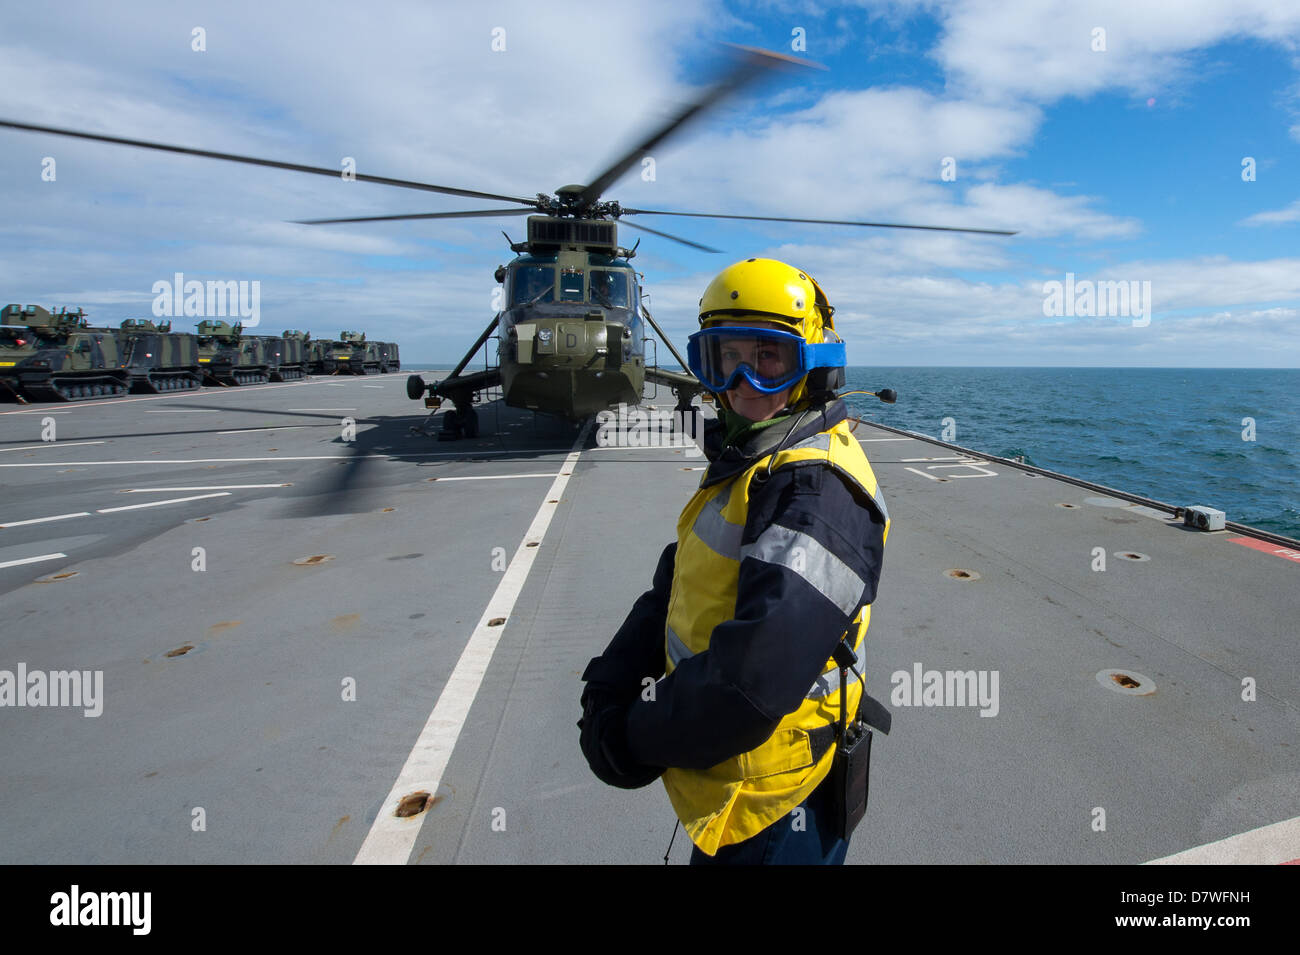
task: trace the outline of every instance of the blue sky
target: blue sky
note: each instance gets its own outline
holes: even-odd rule
[[[720,70],[720,41],[759,46],[814,60],[828,67],[777,78],[730,101],[653,153],[654,179],[633,170],[605,194],[627,206],[1018,229],[1014,238],[643,217],[637,221],[725,249],[712,256],[645,235],[635,261],[651,292],[650,307],[679,345],[694,326],[694,304],[713,273],[750,254],[784,258],[813,273],[829,294],[853,364],[1300,367],[1300,7],[1250,0],[1162,3],[901,2],[791,3],[484,5],[378,4],[81,4],[0,11],[0,52],[7,62],[60,66],[6,72],[0,117],[333,167],[353,155],[361,172],[525,196],[587,178]],[[290,219],[490,207],[488,203],[0,130],[0,299],[82,307],[104,324],[150,313],[152,283],[172,277],[261,281],[263,327],[328,335],[353,326],[401,343],[406,362],[455,360],[491,317],[492,270],[510,257],[499,230],[522,236],[522,218],[308,227]],[[1082,315],[1044,315],[1045,283],[1067,281],[1123,284],[1141,297]],[[46,157],[57,160],[55,182],[40,178]],[[206,50],[193,50],[193,28],[203,28]],[[505,50],[491,48],[496,29],[505,30]],[[1245,159],[1253,159],[1254,181],[1241,178]]]

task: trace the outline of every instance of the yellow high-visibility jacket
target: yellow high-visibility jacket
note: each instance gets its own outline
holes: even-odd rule
[[[662,777],[674,808],[694,843],[706,854],[752,837],[799,805],[829,773],[841,692],[839,670],[829,656],[843,636],[861,657],[890,521],[868,460],[850,431],[843,403],[838,400],[759,431],[742,447],[726,448],[714,460],[678,521],[678,542],[666,550],[656,577],[656,589],[641,599],[604,656],[593,661],[583,678],[627,686],[644,675],[664,673],[650,700],[642,693],[629,708],[626,726],[628,752],[643,764],[668,767]],[[856,714],[864,686],[850,673],[846,701],[849,718]],[[658,651],[648,645],[658,631]]]

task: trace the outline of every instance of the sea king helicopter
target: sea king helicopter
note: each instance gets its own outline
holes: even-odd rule
[[[455,408],[444,413],[440,439],[475,438],[480,430],[474,404],[482,392],[500,387],[506,405],[578,420],[619,404],[639,405],[645,382],[666,386],[677,396],[676,411],[692,413],[692,400],[705,389],[692,374],[662,369],[646,360],[644,322],[651,326],[684,370],[690,367],[645,307],[640,276],[630,264],[640,240],[631,249],[619,245],[618,223],[700,250],[715,253],[721,251],[623,218],[650,215],[1011,235],[1015,233],[988,229],[630,208],[600,197],[647,154],[722,99],[774,70],[816,67],[814,63],[767,51],[735,47],[727,70],[703,94],[674,113],[584,185],[569,185],[529,198],[353,173],[348,178],[391,186],[515,204],[502,208],[296,221],[308,225],[528,215],[526,239],[517,243],[505,236],[516,258],[496,269],[495,278],[503,287],[502,306],[448,377],[429,384],[416,374],[407,380],[407,396],[437,410],[445,399]],[[289,170],[338,178],[338,170],[2,120],[1,127]],[[497,366],[468,373],[464,370],[496,331],[499,339]],[[891,401],[894,393],[882,390],[877,397]]]

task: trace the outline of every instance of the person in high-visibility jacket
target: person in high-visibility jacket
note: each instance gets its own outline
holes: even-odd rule
[[[723,406],[703,442],[711,463],[677,523],[678,540],[662,552],[650,591],[641,596],[604,653],[585,668],[581,745],[594,774],[610,785],[635,789],[661,777],[675,811],[694,844],[691,862],[843,863],[847,847],[830,818],[829,773],[843,692],[849,715],[857,713],[865,687],[852,672],[845,687],[832,654],[842,639],[860,656],[881,570],[889,518],[871,466],[849,427],[845,405],[831,390],[843,384],[844,346],[833,330],[832,309],[820,287],[806,273],[773,259],[749,259],[724,269],[700,299],[700,330],[688,341],[688,363]]]

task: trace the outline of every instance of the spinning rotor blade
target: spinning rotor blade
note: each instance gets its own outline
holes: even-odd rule
[[[612,184],[647,152],[671,135],[695,116],[714,105],[726,96],[751,82],[768,70],[793,65],[824,68],[818,64],[766,51],[743,47],[734,47],[739,53],[739,59],[729,72],[698,100],[686,106],[665,124],[654,131],[592,180],[581,193],[577,202],[579,208],[593,205],[607,188]]]
[[[703,251],[713,253],[720,253],[721,250],[689,240],[645,226],[640,225],[632,222],[624,221],[620,219],[618,224],[627,226],[672,240],[687,246]]]
[[[652,214],[691,217],[820,224],[890,228],[987,234],[1008,236],[1018,234],[1013,231],[971,228],[856,221],[764,216],[700,213],[625,208],[621,210],[624,215],[637,214]]]
[[[538,210],[534,208],[491,210],[462,211],[418,214],[404,214],[381,216],[308,220],[291,220],[297,224],[308,224],[312,225],[325,224],[430,219],[503,216],[534,213]]]
[[[238,155],[64,129],[10,121],[0,119],[0,127],[37,132],[201,157],[341,178],[341,170],[282,162]],[[435,185],[356,173],[352,178],[361,181],[471,198],[479,198],[525,204],[535,200]]]

